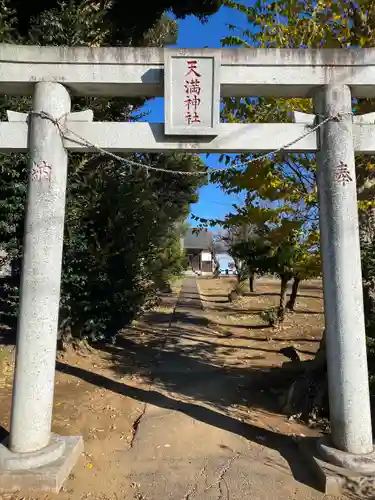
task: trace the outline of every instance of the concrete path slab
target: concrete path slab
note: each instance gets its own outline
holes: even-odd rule
[[[123,465],[124,471],[133,481],[134,499],[145,500],[259,500],[283,499],[320,500],[329,498],[310,487],[314,480],[296,445],[290,437],[282,435],[241,422],[231,416],[224,402],[235,395],[238,378],[225,373],[222,367],[194,358],[194,345],[210,334],[204,315],[195,278],[187,278],[184,283],[171,326],[168,331],[153,372],[154,381],[144,399],[147,403],[144,414],[138,425],[132,449],[120,453],[119,459]],[[186,350],[187,356],[177,355],[175,347],[176,342]]]

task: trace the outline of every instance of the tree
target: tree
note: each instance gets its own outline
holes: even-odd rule
[[[265,262],[270,253],[270,246],[267,240],[264,237],[268,229],[264,227],[262,228],[253,228],[244,239],[231,241],[230,252],[236,263],[241,261],[244,265],[242,267],[247,270],[246,276],[249,280],[249,288],[250,292],[254,293],[255,274],[264,274],[266,266]]]
[[[277,317],[273,322],[285,320],[285,309],[294,310],[299,284],[302,280],[311,278],[320,275],[319,235],[316,229],[307,228],[303,219],[293,218],[280,218],[278,210],[245,205],[242,207],[234,206],[236,213],[228,213],[224,220],[210,219],[204,219],[194,216],[195,220],[199,222],[201,227],[220,225],[226,228],[226,233],[222,238],[226,243],[229,254],[233,257],[237,272],[237,284],[235,290],[230,293],[231,300],[244,293],[246,280],[249,279],[249,291],[254,293],[254,279],[256,274],[270,274],[279,276],[281,281],[279,306],[277,312]],[[287,285],[292,278],[294,279],[291,297],[286,304]],[[253,222],[258,221],[258,225]]]
[[[202,160],[197,156],[181,154],[140,154],[126,155],[123,162],[117,162],[102,153],[98,154],[70,154],[64,246],[60,323],[65,337],[114,338],[120,329],[157,300],[158,292],[166,288],[168,279],[180,272],[184,264],[184,255],[180,246],[180,223],[187,217],[189,204],[197,201],[197,189],[204,181]],[[96,46],[104,44],[107,39],[105,13],[92,3],[62,3],[49,10],[44,10],[31,23],[27,37],[18,32],[15,15],[5,0],[1,0],[4,8],[0,13],[0,40],[25,43]],[[19,277],[19,264],[22,253],[22,229],[26,184],[26,155],[13,155],[0,157],[0,170],[2,177],[0,192],[0,240],[13,264],[14,274],[11,289],[9,276],[0,281],[0,310],[16,317]],[[137,110],[145,99],[74,98],[71,103],[74,111],[91,107],[99,120],[137,120]],[[30,99],[6,98],[0,99],[0,110],[4,117],[5,108],[26,112],[30,107]],[[144,36],[152,43],[164,43],[163,31],[155,29]],[[168,171],[185,171],[194,175],[179,175],[150,171],[147,166],[162,168]],[[142,166],[130,168],[126,160],[135,161]]]
[[[231,25],[232,34],[223,40],[223,45],[240,45],[250,47],[283,48],[328,48],[373,47],[375,40],[375,4],[365,0],[358,5],[353,2],[330,1],[326,2],[297,0],[291,2],[260,0],[250,7],[228,0],[226,4],[243,13],[249,23],[245,30]],[[315,167],[315,158],[311,155],[293,155],[286,153],[256,161],[244,170],[235,166],[252,158],[248,153],[228,162],[234,167],[229,173],[217,177],[225,189],[242,189],[253,190],[254,195],[247,216],[269,217],[271,221],[288,219],[300,223],[300,227],[306,236],[317,231],[317,209]],[[262,98],[258,99],[227,99],[224,104],[224,117],[229,122],[242,121],[290,121],[292,111],[312,112],[311,101],[307,99],[283,99]],[[291,399],[295,411],[307,416],[326,411],[323,404],[326,387],[324,352],[325,345],[324,336],[316,360],[310,363],[307,375],[296,381]],[[374,186],[374,158],[359,156],[356,160],[359,204],[363,238],[371,245],[371,234],[375,232],[373,224],[369,223],[372,215]],[[370,309],[375,310],[375,281],[367,277],[365,288],[365,303],[372,304]],[[367,99],[353,100],[353,109],[357,114],[374,110],[374,101]],[[310,261],[311,267],[320,264],[317,252],[310,256],[307,252],[301,262]],[[373,272],[370,261],[366,264],[369,275]]]
[[[156,0],[151,3],[142,1],[129,3],[124,0],[116,0],[112,1],[106,0],[89,1],[75,0],[66,1],[52,0],[40,0],[36,2],[28,2],[24,0],[11,0],[8,4],[9,8],[15,11],[17,32],[23,37],[27,37],[34,20],[48,12],[52,12],[61,9],[66,12],[73,11],[78,8],[91,10],[97,12],[102,18],[101,45],[149,45],[150,38],[148,34],[156,27],[168,10],[178,19],[194,14],[204,22],[209,16],[217,12],[223,4],[222,0],[191,0],[187,1],[179,0]],[[70,28],[73,32],[76,26],[82,26],[81,19],[74,19]]]
[[[0,189],[0,250],[3,254],[0,269],[10,265],[11,271],[10,276],[4,275],[0,278],[0,324],[6,324],[15,327],[17,321],[18,291],[22,250],[23,226],[23,213],[26,196],[27,166],[27,155],[7,154],[0,154],[0,174],[1,178]],[[13,42],[16,37],[14,13],[7,0],[0,0],[0,42],[7,43]],[[6,120],[5,113],[7,109],[26,111],[31,101],[27,98],[16,98],[5,96],[0,99],[0,120]]]
[[[220,236],[223,243],[224,243],[228,251],[228,253],[233,259],[236,271],[237,282],[235,288],[229,293],[229,299],[233,300],[244,293],[246,290],[246,282],[249,278],[251,285],[251,280],[248,267],[244,256],[239,249],[240,245],[246,241],[248,237],[248,225],[234,225],[226,224],[226,233]],[[215,221],[215,224],[220,223],[224,225],[223,221]]]
[[[221,235],[217,234],[213,236],[211,248],[210,247],[211,256],[214,268],[213,271],[213,277],[217,279],[220,275],[220,263],[218,259],[218,255],[219,253],[223,253],[224,250],[225,252],[225,247],[223,243]]]
[[[195,191],[200,182],[198,177],[181,177],[149,173],[144,170],[133,172],[125,169],[114,162],[99,156],[94,165],[92,160],[83,166],[79,163],[72,170],[69,185],[63,273],[61,322],[69,326],[69,333],[79,337],[88,335],[92,338],[113,337],[124,324],[128,323],[146,308],[154,304],[157,297],[157,291],[166,289],[168,278],[182,270],[184,255],[179,245],[180,233],[175,230],[174,222],[187,216],[189,203],[195,200]],[[199,157],[148,155],[143,158],[146,164],[171,169],[177,165],[183,170],[202,169]]]
[[[294,225],[285,220],[282,224],[272,228],[266,225],[256,228],[247,240],[236,243],[232,250],[238,257],[246,263],[250,277],[256,274],[268,274],[278,275],[281,281],[280,292],[280,299],[277,314],[277,321],[283,321],[285,316],[285,308],[293,310],[297,295],[299,282],[303,279],[314,276],[319,270],[316,250],[317,248],[311,240],[306,240],[304,235],[295,230]],[[286,302],[287,284],[294,277],[292,293],[287,304]]]
[[[293,276],[292,270],[285,272],[290,265],[277,260],[277,255],[283,260],[286,248],[292,249],[288,241],[292,230],[299,232],[301,241],[317,240],[318,236],[318,219],[317,194],[315,176],[315,164],[310,155],[293,155],[277,154],[254,161],[250,154],[243,154],[234,158],[224,155],[223,159],[231,168],[214,173],[211,178],[220,184],[226,192],[237,194],[243,190],[246,194],[246,201],[242,207],[234,206],[235,212],[227,215],[224,224],[237,226],[251,224],[255,231],[262,231],[265,227],[277,229],[273,259],[268,261],[269,267],[263,271],[279,275],[282,281],[280,294],[279,319],[284,317],[284,302],[288,282]],[[264,99],[260,99],[256,102],[250,99],[239,102],[233,99],[227,99],[224,104],[223,117],[229,121],[269,121],[273,104]],[[289,262],[293,255],[303,263],[310,264],[310,245],[301,245],[288,256]],[[293,308],[300,278],[296,278],[292,299],[287,306]],[[287,118],[286,108],[283,116],[271,116],[272,120],[281,121]],[[275,115],[280,115],[281,103],[275,111]],[[250,162],[244,169],[236,166],[245,163]],[[315,245],[315,253],[319,252],[319,246]],[[309,274],[306,267],[301,274]],[[278,238],[282,241],[284,246],[279,245]],[[255,276],[250,271],[250,277]]]
[[[294,311],[295,306],[298,293],[298,288],[301,281],[308,279],[315,278],[321,275],[321,261],[319,248],[315,243],[305,242],[301,251],[296,253],[296,258],[293,267],[293,282],[291,294],[288,302],[285,307],[291,311]],[[316,233],[311,236],[316,236]]]
[[[349,2],[313,2],[307,5],[305,1],[285,2],[272,2],[261,0],[250,7],[228,0],[226,4],[243,13],[248,19],[249,27],[245,29],[229,26],[233,34],[222,39],[223,45],[234,45],[266,47],[346,47],[353,45],[370,46],[374,40],[369,26],[373,25],[375,18],[374,8],[371,2],[364,2],[360,8]],[[247,190],[247,206],[239,212],[240,216],[259,224],[288,220],[294,221],[307,238],[318,239],[318,212],[315,167],[315,158],[311,155],[298,155],[284,153],[253,161],[251,154],[243,154],[232,159],[228,156],[222,156],[232,168],[216,174],[214,178],[229,192]],[[300,111],[311,112],[311,99],[282,99],[264,98],[248,99],[226,99],[224,103],[223,118],[229,122],[257,122],[290,121],[292,111]],[[373,204],[374,183],[373,178],[373,160],[360,157],[357,166],[359,181],[359,207],[363,218]],[[308,264],[302,275],[310,268],[317,272],[316,266],[320,261],[315,250],[312,258],[309,248],[301,258],[302,263]],[[370,100],[355,100],[354,107],[359,113],[373,108]],[[248,162],[252,162],[244,169],[236,166]],[[294,291],[296,291],[300,277],[296,277]]]

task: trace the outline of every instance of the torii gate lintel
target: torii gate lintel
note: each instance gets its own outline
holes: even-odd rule
[[[71,152],[95,152],[101,149],[113,153],[146,152],[160,153],[168,151],[221,154],[221,153],[236,154],[245,152],[266,153],[281,149],[291,153],[316,153],[319,149],[317,133],[305,135],[316,122],[316,114],[295,113],[295,123],[263,123],[233,124],[219,123],[217,137],[203,136],[169,136],[165,134],[164,123],[130,122],[93,122],[91,109],[69,114],[64,122],[64,147]],[[28,135],[27,114],[9,111],[8,122],[0,122],[0,152],[28,152]],[[355,154],[375,155],[375,117],[372,112],[364,115],[353,116],[353,136]],[[77,141],[77,135],[84,137],[87,142]]]

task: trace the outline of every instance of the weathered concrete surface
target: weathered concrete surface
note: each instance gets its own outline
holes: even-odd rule
[[[7,443],[0,446],[0,488],[4,491],[16,491],[20,489],[28,489],[57,492],[74,465],[83,447],[82,438],[51,436],[60,289],[67,172],[67,157],[58,128],[49,120],[35,114],[31,116],[29,178],[24,240],[24,253],[21,282],[20,305],[17,332],[16,361],[14,377],[10,433]],[[58,83],[43,82],[36,84],[33,102],[34,113],[47,112],[57,120],[70,111],[70,98],[66,89]]]
[[[307,132],[306,125],[302,123],[232,124],[221,123],[218,128],[218,136],[214,138],[191,137],[182,139],[174,139],[165,135],[163,123],[129,122],[120,123],[102,122],[87,123],[74,121],[67,121],[67,129],[64,133],[64,147],[70,152],[97,152],[96,146],[102,148],[110,152],[121,153],[137,151],[150,152],[181,151],[197,153],[215,153],[224,152],[241,153],[246,150],[254,152],[264,152],[271,151],[281,148],[291,152],[314,152],[318,151],[317,133],[307,135],[300,139]],[[23,122],[0,122],[0,152],[27,152],[28,144],[27,140],[28,126]],[[353,139],[355,152],[366,154],[375,154],[375,129],[374,125],[359,122],[353,124]],[[75,134],[85,138],[88,143],[79,140]],[[297,143],[289,144],[298,139]]]
[[[89,123],[69,121],[64,132],[64,147],[70,151],[77,152],[96,152],[97,148],[89,144],[93,144],[110,152],[131,152],[136,151],[151,152],[182,151],[196,153],[210,152],[217,153],[222,151],[242,153],[246,148],[252,151],[269,151],[284,147],[288,143],[301,137],[307,131],[304,124],[219,124],[217,138],[205,137],[173,138],[164,135],[164,123],[98,122]],[[0,151],[9,152],[26,152],[28,147],[27,138],[28,127],[26,123],[18,122],[0,122]],[[313,152],[317,150],[317,139],[316,134],[311,134],[285,149],[295,152]],[[356,142],[356,149],[366,154],[369,147],[371,153],[375,148],[373,143],[369,142],[362,132],[363,125],[357,125],[358,140]],[[88,143],[78,139],[76,134],[83,137]],[[365,138],[362,147],[362,137]]]
[[[49,444],[45,447],[31,452],[21,453],[13,452],[7,448],[7,440],[3,442],[0,448],[0,470],[13,471],[17,471],[19,472],[37,468],[44,466],[59,459],[63,454],[65,450],[65,440],[60,436],[52,435]]]
[[[194,348],[199,342],[193,333],[209,334],[194,278],[187,278],[178,303],[173,323],[170,327],[174,332],[161,351],[153,374],[154,380],[145,399],[148,403],[138,426],[132,449],[127,452],[119,452],[119,459],[125,472],[134,483],[134,498],[152,500],[213,500],[229,498],[235,500],[279,499],[320,500],[327,497],[308,486],[312,480],[295,443],[288,437],[243,423],[230,416],[223,401],[235,397],[237,379],[214,365],[194,360]],[[182,332],[179,347],[186,348],[187,357],[175,356],[173,344],[178,336],[178,331]]]
[[[323,269],[324,302],[328,379],[332,445],[339,450],[355,454],[370,454],[373,450],[373,445],[367,361],[363,298],[355,165],[352,123],[352,102],[350,89],[344,85],[327,85],[314,97],[315,111],[320,117],[341,115],[339,119],[330,121],[319,129],[321,150],[317,156],[317,175],[319,202],[319,216]]]
[[[18,491],[27,492],[47,492],[58,493],[77,461],[83,450],[83,437],[69,436],[58,438],[64,442],[64,453],[55,461],[41,467],[25,470],[5,470],[0,467],[0,493],[5,492],[14,492]],[[2,452],[9,451],[0,444],[0,460]]]
[[[318,451],[321,457],[328,462],[339,467],[345,468],[364,475],[375,474],[375,452],[373,451],[367,454],[356,454],[345,452],[332,446],[332,444],[329,438],[323,437],[318,443]]]
[[[0,46],[0,94],[31,94],[36,81],[51,81],[63,83],[76,95],[137,96],[163,96],[163,72],[164,50],[154,48],[95,48],[18,46],[4,44]],[[336,82],[352,86],[353,97],[375,98],[374,76],[375,56],[375,49],[324,49],[320,50],[304,49],[217,49],[222,61],[221,70],[221,95],[227,97],[236,96],[311,97],[313,90],[319,86]],[[204,49],[188,49],[183,54],[199,56],[204,55]]]
[[[358,472],[351,468],[347,468],[333,464],[332,459],[328,462],[323,460],[318,447],[318,443],[316,439],[305,439],[299,441],[299,447],[306,461],[306,465],[313,471],[318,482],[320,489],[329,495],[336,496],[349,495],[349,498],[362,499],[371,499],[375,498],[375,480],[373,472],[365,474],[362,472]]]
[[[67,176],[67,153],[63,146],[58,127],[49,120],[33,114],[31,119],[30,140],[29,178],[24,235],[24,254],[22,264],[19,313],[17,331],[16,362],[14,379],[9,447],[14,452],[25,453],[39,450],[50,444],[54,385],[61,275],[65,210],[65,199]],[[70,96],[61,84],[47,82],[36,84],[33,102],[34,113],[46,112],[58,119],[70,110]]]

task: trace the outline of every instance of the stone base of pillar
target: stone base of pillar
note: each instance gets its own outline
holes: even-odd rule
[[[346,468],[362,474],[370,474],[375,475],[375,453],[373,450],[371,453],[358,455],[339,450],[333,447],[328,437],[323,437],[318,442],[318,452],[322,458],[330,463],[340,467]]]
[[[58,436],[54,435],[49,446],[45,450],[45,457],[42,450],[37,454],[25,454],[13,453],[7,448],[5,444],[0,444],[0,493],[20,491],[25,492],[47,492],[58,493],[84,449],[82,436]],[[38,466],[41,462],[44,465]]]
[[[372,454],[363,456],[363,463],[367,463],[367,473],[361,472],[352,468],[337,465],[328,460],[322,451],[323,446],[321,440],[317,438],[302,438],[298,440],[298,446],[312,470],[318,482],[317,487],[327,495],[341,497],[342,495],[349,494],[356,498],[375,498],[375,462],[372,467],[372,472],[369,472],[373,458]],[[351,455],[352,463],[359,464],[359,458]],[[337,453],[341,456],[339,451],[335,449],[334,456]],[[349,454],[345,454],[347,459]],[[334,448],[329,447],[331,451]]]

